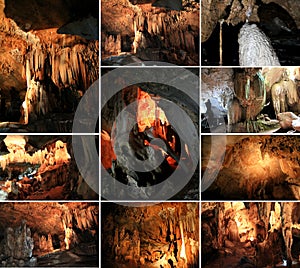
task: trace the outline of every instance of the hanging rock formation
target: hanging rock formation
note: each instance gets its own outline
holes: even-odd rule
[[[103,208],[102,239],[102,243],[104,250],[105,258],[103,258],[103,265],[108,266],[112,263],[117,267],[121,267],[125,264],[132,267],[149,266],[168,266],[169,262],[178,267],[199,267],[198,250],[199,246],[198,235],[198,203],[166,203],[149,206],[129,207],[111,204],[106,203]]]
[[[52,121],[58,121],[49,113],[69,113],[74,111],[82,95],[94,81],[98,80],[98,60],[99,44],[97,39],[85,38],[75,31],[71,31],[75,26],[69,25],[63,34],[58,33],[58,28],[64,24],[71,21],[71,13],[79,18],[80,11],[76,11],[75,3],[68,7],[66,3],[58,2],[54,5],[45,2],[43,6],[33,2],[28,3],[22,2],[16,3],[12,6],[10,1],[0,0],[0,19],[1,23],[0,32],[1,55],[0,82],[0,120],[13,122],[22,125],[32,124],[38,119],[52,116]],[[97,31],[97,22],[91,25],[89,19],[85,22]],[[56,19],[54,24],[49,17],[51,13]],[[62,13],[58,14],[55,7],[59,7]],[[29,19],[22,16],[31,12]],[[76,26],[78,31],[86,28]],[[82,7],[82,17],[84,12],[89,13]],[[96,8],[92,13],[98,12],[98,8]],[[98,7],[97,1],[90,0],[95,3]],[[68,10],[72,7],[73,11]]]
[[[199,38],[199,4],[193,1],[184,1],[182,11],[177,11],[164,8],[151,6],[151,3],[139,3],[132,5],[129,0],[123,0],[121,1],[102,1],[102,58],[107,64],[106,58],[113,55],[118,55],[122,52],[128,53],[132,53],[142,60],[165,61],[182,65],[197,65],[198,60]]]
[[[298,262],[299,258],[298,236],[299,230],[299,216],[296,212],[299,207],[297,203],[287,202],[222,202],[218,203],[214,202],[204,202],[202,205],[201,215],[202,245],[202,267],[217,267],[221,262],[224,267],[228,264],[240,267],[261,267],[283,265],[291,265],[293,261]],[[237,226],[234,230],[230,227],[233,222]],[[230,234],[234,232],[234,237],[238,237],[238,241]]]

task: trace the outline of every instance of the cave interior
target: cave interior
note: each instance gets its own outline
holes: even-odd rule
[[[288,133],[298,132],[300,96],[299,87],[299,67],[263,67],[261,68],[203,68],[201,75],[201,98],[200,102],[201,110],[201,127],[202,133],[224,133],[228,132],[245,133]]]
[[[133,190],[130,197],[147,199],[148,191],[152,191],[146,186],[158,185],[166,180],[178,169],[182,170],[183,177],[188,170],[195,170],[193,177],[180,193],[173,198],[197,199],[199,195],[199,182],[197,172],[198,166],[193,157],[198,151],[197,147],[188,145],[187,141],[194,141],[193,144],[199,144],[196,138],[198,126],[198,108],[195,102],[186,94],[173,87],[157,83],[142,83],[124,88],[108,100],[102,108],[101,155],[102,168],[107,171],[102,173],[103,196],[117,192],[116,199],[125,198],[118,190],[118,183],[111,187],[105,187],[112,178],[125,185],[130,185],[137,189],[145,188],[145,192],[137,196]],[[192,120],[188,121],[181,119],[178,113],[176,120],[180,121],[180,130],[173,127],[172,122],[174,116],[171,109],[167,110],[163,108],[166,100],[172,101],[187,113]],[[168,189],[162,188],[161,192],[156,194],[157,198],[161,199],[161,193],[169,191],[173,186],[171,181]],[[145,170],[134,169],[143,160]],[[119,116],[121,110],[123,115]]]
[[[101,49],[102,65],[111,65],[116,66],[125,65],[131,63],[140,64],[144,61],[156,61],[172,63],[179,65],[192,66],[199,65],[199,13],[200,7],[199,0],[178,0],[174,1],[160,0],[113,0],[115,1],[102,0],[101,3],[102,8],[101,13]]]
[[[168,267],[172,268],[175,267],[182,268],[186,267],[193,268],[199,267],[199,203],[174,202],[157,204],[136,203],[134,207],[125,203],[115,204],[106,202],[102,204],[102,222],[101,226],[102,242],[102,263],[103,267]]]
[[[216,0],[212,1],[202,1],[201,50],[201,64],[204,66],[216,66],[220,65],[229,66],[239,66],[239,50],[238,35],[241,28],[245,23],[247,18],[249,24],[256,24],[266,35],[269,38],[282,66],[296,66],[300,64],[300,59],[298,54],[299,38],[299,31],[300,27],[299,22],[300,18],[298,13],[293,10],[299,8],[299,3],[294,1],[285,1],[277,0],[273,1],[265,0],[245,0],[223,1]],[[222,27],[222,51],[223,49],[222,61],[220,61],[220,30]]]
[[[268,135],[254,136],[243,135],[217,136],[202,136],[202,159],[201,163],[202,181],[202,200],[300,200],[299,189],[299,136],[289,136],[280,135],[272,136]]]
[[[0,263],[1,267],[98,267],[99,259],[99,208],[98,203],[69,203],[57,202],[37,203],[33,202],[29,203],[13,203],[1,202],[0,209],[0,238],[1,242],[0,251]]]
[[[293,202],[203,202],[201,205],[201,241],[202,267],[226,267],[230,266],[239,267],[299,267],[299,255],[300,251],[299,238],[299,203]]]
[[[99,71],[98,53],[99,49],[98,33],[99,25],[99,2],[95,0],[88,0],[85,6],[78,0],[56,1],[54,5],[52,1],[44,1],[42,5],[40,1],[20,1],[0,0],[0,19],[1,23],[0,32],[1,53],[0,82],[0,124],[1,132],[52,132],[56,133],[63,132],[72,132],[73,117],[77,107],[83,95],[92,84],[98,79]]]
[[[69,136],[9,135],[0,136],[0,153],[0,200],[46,200],[44,199],[59,200],[98,199],[98,195],[94,187],[93,190],[80,173],[76,164],[73,152],[72,138]],[[87,151],[81,150],[87,160],[90,157]],[[98,141],[95,138],[95,146]]]

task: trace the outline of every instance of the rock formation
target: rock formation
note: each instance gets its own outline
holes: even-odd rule
[[[199,33],[199,4],[194,1],[183,1],[183,7],[181,11],[151,5],[151,2],[145,2],[139,1],[134,5],[128,0],[120,1],[102,1],[102,58],[104,64],[120,64],[116,62],[110,63],[113,57],[109,58],[107,57],[120,55],[120,53],[130,53],[142,60],[163,61],[181,65],[198,65]]]
[[[208,172],[206,179],[210,178],[210,188],[206,191],[202,193],[203,199],[236,199],[241,200],[245,199],[278,200],[299,199],[299,184],[297,180],[299,176],[299,164],[298,160],[299,155],[298,146],[298,140],[297,136],[265,136],[231,136],[225,139],[226,146],[224,145],[222,151],[216,139],[225,140],[220,137],[212,139],[210,136],[203,136],[202,163],[203,172]],[[217,175],[213,172],[217,167],[221,169]]]
[[[109,266],[112,262],[117,267],[122,267],[122,265],[130,265],[131,267],[148,266],[154,266],[171,267],[172,265],[178,267],[199,267],[198,250],[199,246],[198,235],[198,203],[165,203],[149,206],[128,207],[109,203],[103,204],[102,229],[102,243],[104,250],[104,256],[102,265]]]
[[[203,202],[201,211],[202,249],[202,267],[216,267],[221,264],[225,266],[228,264],[240,267],[261,267],[282,265],[283,266],[290,266],[292,262],[297,263],[299,259],[299,252],[298,235],[299,231],[298,214],[295,214],[298,208],[297,203],[287,202],[222,202],[218,203],[214,202]],[[234,232],[239,241],[233,239],[231,234],[233,231],[230,226],[233,222],[237,227]]]
[[[1,114],[0,119],[3,123],[0,127],[11,127],[43,132],[43,127],[33,125],[39,120],[47,118],[54,122],[68,120],[65,114],[74,112],[82,95],[94,81],[98,80],[98,56],[99,46],[97,40],[80,36],[80,30],[84,31],[85,27],[76,25],[78,32],[71,30],[76,26],[69,26],[60,34],[58,28],[75,19],[79,19],[80,12],[76,10],[76,6],[81,4],[76,2],[71,5],[74,10],[69,10],[67,6],[60,2],[55,5],[47,3],[42,6],[35,2],[30,3],[24,2],[12,5],[10,1],[1,1],[0,10],[0,19],[1,23],[0,32],[2,50],[1,55],[0,87],[0,106]],[[58,15],[55,7],[60,8],[62,13]],[[59,130],[60,126],[52,127],[52,131]],[[55,119],[56,112],[63,118]],[[92,25],[97,32],[97,22]],[[21,15],[31,13],[28,18]],[[52,12],[55,19],[51,18],[50,11]],[[91,14],[99,11],[98,7]],[[83,8],[81,12],[89,13]],[[89,20],[82,25],[90,24]],[[76,17],[71,18],[71,12]],[[97,1],[89,1],[97,4]],[[45,132],[51,132],[50,128]]]
[[[65,199],[67,198],[76,199],[80,198],[89,199],[97,198],[95,193],[87,184],[80,174],[76,165],[74,157],[72,154],[71,140],[65,136],[60,138],[49,136],[45,137],[37,136],[9,135],[1,137],[3,146],[2,150],[7,150],[5,154],[0,156],[0,192],[3,194],[2,199]]]
[[[256,24],[249,24],[244,24],[239,33],[238,39],[239,47],[239,62],[240,66],[279,66],[280,64],[277,56],[269,40],[265,34],[258,28]]]
[[[1,245],[0,248],[0,262],[2,267],[31,267],[48,266],[52,267],[56,265],[63,266],[67,264],[69,266],[78,266],[81,262],[85,262],[85,266],[98,265],[97,256],[99,253],[97,249],[98,243],[98,230],[99,218],[98,204],[94,203],[57,203],[53,202],[43,203],[36,203],[1,203],[0,210],[1,217],[0,222]],[[72,229],[72,235],[67,236],[64,227],[64,223],[68,223],[68,229]],[[68,244],[65,243],[66,239],[68,239]],[[69,259],[71,255],[74,259]]]

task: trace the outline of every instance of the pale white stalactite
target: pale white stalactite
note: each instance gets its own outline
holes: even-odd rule
[[[184,259],[185,261],[187,260],[185,248],[185,242],[183,228],[183,224],[181,220],[179,221],[180,231],[182,243],[180,253],[180,258]]]

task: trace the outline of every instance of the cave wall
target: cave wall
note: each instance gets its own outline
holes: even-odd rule
[[[277,265],[281,263],[285,260],[287,265],[291,265],[292,260],[298,260],[298,244],[293,246],[294,240],[298,234],[298,214],[294,213],[299,209],[297,203],[287,202],[207,202],[203,202],[201,212],[202,248],[202,265],[205,267],[216,267],[218,263],[235,265],[242,267],[247,264],[250,267],[264,267],[270,265]]]
[[[224,139],[220,136],[213,137],[213,143],[210,136],[202,136],[202,167],[205,172],[207,168],[207,174],[211,174],[210,179],[211,188],[209,190],[210,194],[207,198],[235,199],[240,200],[245,199],[249,200],[253,199],[266,200],[273,199],[278,200],[299,199],[297,181],[299,169],[298,156],[298,137],[286,136],[240,136],[228,137],[228,144],[223,146],[224,150],[220,150],[220,146],[217,140],[219,138],[221,143]],[[220,171],[217,175],[213,172],[216,167],[220,167]],[[217,153],[211,155],[211,150]]]
[[[118,55],[122,52],[131,52],[143,60],[153,60],[165,61],[190,65],[197,65],[198,60],[199,40],[199,12],[200,4],[194,1],[184,1],[183,6],[183,10],[180,11],[152,6],[151,2],[132,4],[129,0],[115,1],[110,1],[104,0],[101,2],[102,8],[102,30],[101,34],[102,40],[102,58],[104,59],[112,55]]]
[[[98,242],[99,208],[97,203],[58,203],[54,202],[38,203],[1,203],[0,210],[1,217],[0,224],[1,243],[0,252],[0,262],[3,267],[8,267],[39,266],[39,259],[40,257],[59,250],[74,250],[80,246],[85,245],[86,249],[84,254],[98,254],[97,250]]]
[[[152,266],[167,265],[171,263],[177,267],[199,267],[198,251],[199,243],[198,239],[199,235],[198,222],[199,215],[197,203],[172,203],[165,203],[149,206],[139,205],[141,206],[134,207],[105,203],[102,204],[102,251],[103,264],[107,265],[113,262],[116,267],[121,267],[125,264],[134,267],[152,265]]]
[[[246,13],[249,7],[252,8],[252,12],[249,18],[250,22],[260,22],[257,12],[259,5],[252,0],[233,0],[235,1],[228,0],[224,1],[214,0],[202,0],[201,3],[201,20],[201,42],[205,42],[209,38],[216,26],[220,20],[226,18],[228,24],[236,25],[241,22],[245,23],[246,19]],[[279,0],[262,0],[262,3],[268,4],[271,3],[276,3],[288,12],[294,20],[298,28],[300,28],[300,18],[297,12],[299,8],[299,4],[297,1],[289,0],[285,1]]]
[[[88,36],[89,32],[98,32],[98,23],[99,3],[93,0],[89,1],[90,6],[82,6],[80,1],[70,1],[64,2],[60,1],[55,3],[45,2],[41,5],[38,1],[12,3],[12,1],[6,1],[2,0],[0,4],[0,19],[1,23],[0,32],[1,55],[0,82],[1,93],[0,100],[1,120],[17,122],[25,124],[51,112],[73,112],[83,94],[93,82],[98,79],[99,69],[98,55],[99,49],[98,37]],[[23,115],[29,110],[30,116]],[[94,15],[93,19],[85,17]],[[90,30],[85,26],[90,24]]]

